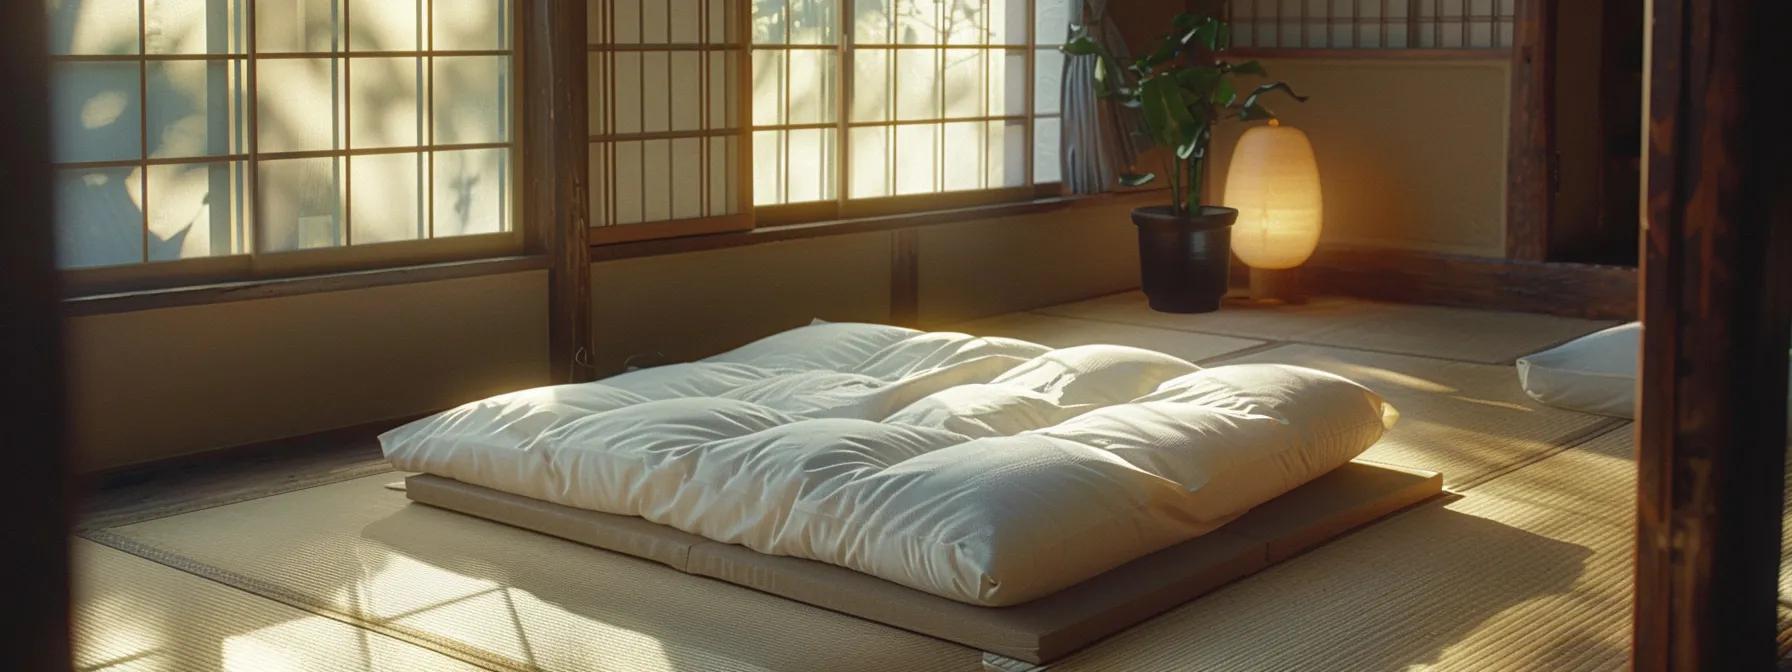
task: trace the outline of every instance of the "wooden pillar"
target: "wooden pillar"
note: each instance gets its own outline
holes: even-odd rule
[[[1554,26],[1557,0],[1517,0],[1512,53],[1512,83],[1509,115],[1510,119],[1506,237],[1507,258],[1526,261],[1546,261],[1549,226],[1554,207],[1554,145],[1553,128],[1555,75],[1554,70]]]
[[[1653,0],[1649,53],[1648,140],[1642,261],[1644,337],[1638,432],[1639,477],[1633,658],[1635,670],[1773,670],[1786,414],[1788,333],[1792,326],[1792,175],[1785,167],[1792,150],[1784,117],[1782,68],[1792,57],[1782,32],[1789,19],[1785,0]]]
[[[0,201],[5,206],[5,221],[0,224],[0,338],[0,381],[5,381],[7,402],[0,404],[0,426],[5,426],[7,463],[0,481],[0,506],[9,512],[0,532],[12,554],[0,579],[8,588],[8,606],[0,620],[11,644],[4,657],[9,670],[70,670],[68,517],[71,509],[67,474],[58,276],[54,266],[48,137],[45,2],[0,2],[0,89],[8,93],[0,104]]]
[[[549,372],[554,383],[581,382],[591,380],[592,312],[588,234],[589,193],[587,90],[588,59],[585,0],[528,0],[522,8],[524,97],[523,102],[526,217],[535,248],[549,260]]]

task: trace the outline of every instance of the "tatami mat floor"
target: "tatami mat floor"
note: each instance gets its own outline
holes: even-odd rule
[[[1328,299],[1292,309],[1229,309],[1207,317],[1153,314],[1132,294],[958,325],[965,332],[1025,338],[1056,346],[1110,342],[1160,350],[1209,365],[1248,361],[1293,363],[1338,372],[1378,390],[1402,411],[1401,424],[1365,458],[1443,471],[1454,496],[1403,513],[1202,598],[1079,653],[1054,670],[1617,669],[1625,662],[1634,470],[1628,423],[1537,406],[1519,392],[1510,359],[1607,325],[1601,322]],[[656,565],[421,506],[383,488],[392,475],[362,477],[260,498],[146,508],[164,515],[103,517],[79,546],[81,649],[85,669],[208,669],[280,654],[288,667],[238,666],[243,669],[451,669],[458,664],[494,669],[615,670],[976,670],[977,653],[959,646],[668,570]]]

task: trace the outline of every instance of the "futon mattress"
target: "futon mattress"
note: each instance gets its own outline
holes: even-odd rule
[[[384,453],[396,466],[570,507],[633,516],[763,553],[831,563],[954,600],[981,606],[1008,606],[1045,596],[1159,549],[1208,533],[1257,506],[1346,463],[1377,441],[1396,416],[1378,395],[1341,377],[1305,368],[1256,364],[1202,368],[1165,354],[1108,344],[1055,349],[1021,341],[862,324],[820,323],[778,334],[702,361],[633,371],[596,382],[531,389],[472,402],[382,434]]]

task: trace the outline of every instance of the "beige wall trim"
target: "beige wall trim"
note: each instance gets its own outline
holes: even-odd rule
[[[62,303],[64,317],[75,317],[131,312],[164,308],[255,300],[271,298],[510,273],[546,268],[546,257],[538,255],[523,255],[286,278],[253,280],[66,298]]]

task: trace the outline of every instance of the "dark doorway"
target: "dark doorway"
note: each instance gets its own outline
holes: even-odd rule
[[[1550,171],[1554,202],[1547,243],[1547,261],[1636,266],[1638,250],[1643,101],[1644,0],[1575,0],[1555,3],[1553,121],[1554,152]]]

